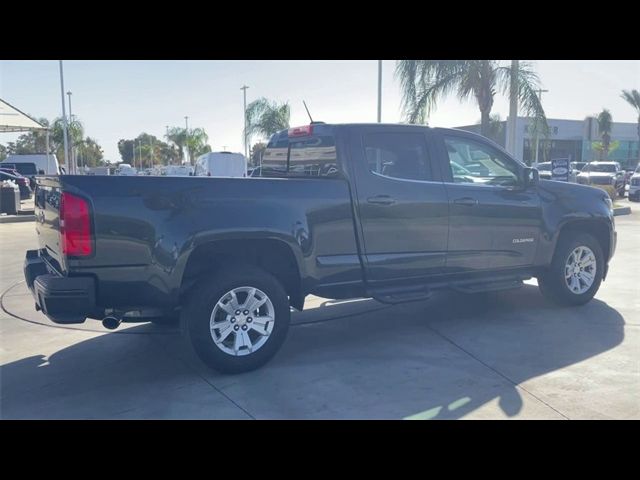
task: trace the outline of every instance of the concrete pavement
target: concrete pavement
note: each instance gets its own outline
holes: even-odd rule
[[[634,214],[617,218],[619,245],[607,279],[594,301],[580,308],[560,308],[544,301],[533,282],[519,290],[471,297],[455,293],[439,293],[430,301],[388,307],[371,300],[333,302],[315,297],[307,299],[308,311],[294,314],[291,332],[281,351],[264,369],[236,376],[222,376],[207,369],[184,343],[175,329],[135,323],[110,333],[93,320],[72,328],[54,325],[33,309],[33,302],[21,279],[24,250],[36,246],[33,224],[0,224],[0,292],[4,292],[0,314],[0,418],[302,418],[309,419],[342,418],[442,419],[449,418],[517,419],[640,418],[640,294],[635,273],[640,270],[640,214]]]

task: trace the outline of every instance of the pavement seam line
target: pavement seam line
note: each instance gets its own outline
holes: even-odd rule
[[[566,420],[570,420],[570,418],[551,405],[516,382],[495,368],[485,362],[461,346],[431,325],[427,324],[428,328],[446,341],[459,349],[476,361],[501,377],[513,385],[516,389],[520,389],[528,394],[558,414]]]
[[[215,390],[219,394],[230,402],[248,416],[251,420],[256,420],[256,417],[250,413],[250,412],[240,405],[228,395],[217,387],[215,384],[210,381],[203,375],[199,372],[197,368],[193,367],[186,361],[179,356],[174,354],[170,351],[166,349],[161,345],[158,345],[155,340],[151,341],[164,352],[173,358],[176,359],[190,370],[198,376],[202,380]]]

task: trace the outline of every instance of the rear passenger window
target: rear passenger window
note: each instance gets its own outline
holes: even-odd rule
[[[335,176],[338,172],[336,158],[336,150],[334,136],[318,136],[290,142],[289,165],[289,176]]]
[[[272,139],[263,153],[261,165],[260,176],[279,176],[298,177],[302,176],[323,177],[330,177],[335,176],[339,173],[337,163],[335,139],[332,135],[321,135],[302,138],[290,139],[286,137]]]
[[[364,145],[367,163],[370,171],[375,174],[398,179],[420,180],[424,181],[432,179],[424,134],[417,133],[377,133],[364,135]]]

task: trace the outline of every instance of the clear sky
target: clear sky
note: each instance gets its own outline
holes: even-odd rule
[[[85,125],[86,134],[97,139],[104,150],[106,159],[118,161],[117,141],[122,138],[133,138],[143,131],[163,138],[167,126],[184,126],[184,116],[189,115],[189,127],[204,127],[214,151],[223,148],[242,152],[243,104],[241,85],[248,84],[247,102],[263,96],[273,100],[290,102],[292,125],[309,123],[302,102],[306,101],[314,119],[329,122],[376,122],[377,107],[377,61],[118,61],[64,61],[65,90],[72,90],[72,109]],[[542,101],[549,118],[581,119],[608,107],[615,122],[637,122],[636,113],[619,97],[622,89],[640,89],[640,61],[561,61],[533,61],[546,92]],[[58,61],[0,61],[0,98],[33,116],[52,118],[61,115],[60,84]],[[429,120],[431,126],[451,127],[477,123],[481,114],[473,103],[460,103],[454,96],[441,103]],[[395,60],[383,62],[382,121],[401,122],[399,83],[394,78]],[[493,111],[505,119],[508,113],[508,103],[497,95]],[[16,134],[0,134],[0,144],[15,140]]]

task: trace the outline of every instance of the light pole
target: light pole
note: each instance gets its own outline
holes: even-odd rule
[[[510,95],[510,103],[508,123],[507,130],[508,134],[507,139],[507,151],[515,157],[516,157],[516,134],[517,112],[518,101],[517,90],[518,80],[517,76],[519,68],[519,60],[512,60],[511,64],[510,87],[509,93]]]
[[[73,169],[76,173],[77,168],[74,150],[73,138],[70,136],[71,141],[70,144],[70,159],[73,165]],[[72,109],[71,98],[72,92],[67,90],[68,101],[69,105],[69,118],[71,130],[73,127],[73,120]]]
[[[534,168],[537,168],[538,164],[539,146],[539,125],[536,125],[535,134],[536,135],[535,142],[535,153]],[[539,89],[536,91],[537,93],[541,104],[542,94],[544,92],[548,92],[548,90]]]
[[[69,173],[73,174],[72,166],[69,160],[68,139],[67,121],[65,104],[64,93],[63,63],[61,59],[59,63],[60,78],[61,92],[63,127],[63,137],[64,147],[65,159]]]
[[[381,124],[381,112],[382,90],[382,60],[378,60],[378,101],[377,118],[377,122]]]
[[[189,130],[188,123],[188,116],[185,116],[185,136],[185,147],[187,156],[187,160],[190,166],[191,162],[190,159],[190,155],[188,143]]]
[[[153,139],[150,135],[149,139],[150,149],[150,156],[149,160],[150,164],[150,168],[153,167]]]
[[[167,141],[167,144],[169,141],[169,127],[170,126],[166,125],[166,130],[165,137]],[[170,158],[167,158],[167,165],[171,163]]]
[[[244,118],[244,153],[246,159],[247,157],[247,129],[246,108],[246,91],[249,87],[245,85],[244,84],[242,88],[241,86],[241,90],[243,90]]]

